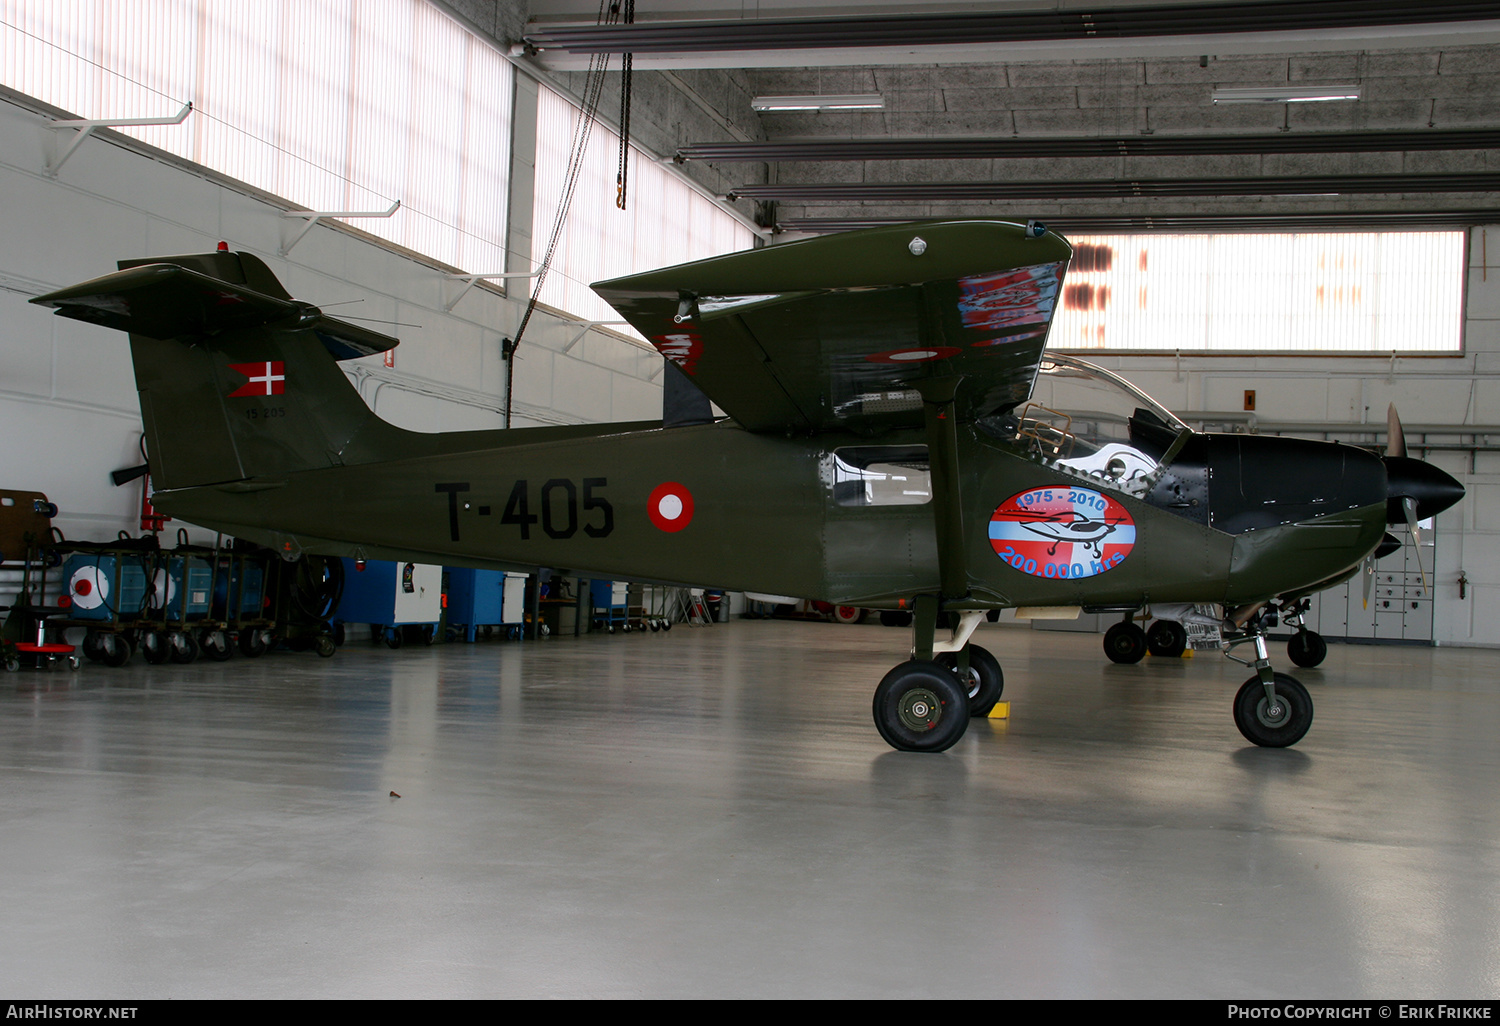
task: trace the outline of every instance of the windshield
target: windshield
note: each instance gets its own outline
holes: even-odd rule
[[[1143,495],[1160,475],[1161,464],[1174,452],[1179,438],[1189,428],[1149,396],[1119,376],[1079,359],[1051,354],[1041,362],[1030,399],[1006,415],[991,419],[984,427],[994,437],[1011,444],[1063,472],[1135,495]]]

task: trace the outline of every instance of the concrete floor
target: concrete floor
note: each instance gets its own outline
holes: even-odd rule
[[[868,713],[874,685],[908,645],[908,632],[869,626],[742,622],[659,634],[401,649],[351,644],[332,660],[283,652],[252,661],[0,676],[0,991],[15,997],[1322,997],[1495,998],[1500,983],[1500,650],[1333,646],[1323,668],[1299,672],[1318,706],[1311,734],[1292,751],[1249,748],[1232,726],[1229,699],[1249,672],[1214,655],[1112,666],[1095,637],[987,626],[979,637],[1005,664],[1012,719],[980,722],[946,755],[896,754],[877,737]]]

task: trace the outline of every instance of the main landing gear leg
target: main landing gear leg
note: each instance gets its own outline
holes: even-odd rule
[[[997,659],[986,650],[967,641],[984,616],[982,611],[963,612],[950,640],[935,640],[938,604],[935,596],[920,596],[915,603],[912,659],[893,668],[876,688],[872,713],[878,730],[891,746],[903,751],[940,752],[955,744],[966,730],[969,717],[987,715],[1003,691],[1003,675]]]
[[[1286,747],[1294,744],[1305,735],[1312,722],[1313,708],[1310,697],[1301,683],[1289,675],[1274,672],[1270,662],[1265,633],[1267,624],[1258,617],[1246,625],[1247,636],[1231,641],[1230,645],[1253,642],[1255,651],[1254,663],[1228,656],[1241,664],[1253,666],[1257,673],[1243,684],[1235,697],[1233,709],[1236,726],[1248,740],[1262,747]]]

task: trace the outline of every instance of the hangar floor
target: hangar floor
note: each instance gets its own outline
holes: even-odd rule
[[[1112,666],[1095,637],[987,626],[980,639],[1005,664],[1012,719],[978,722],[949,754],[923,757],[888,750],[868,719],[871,690],[909,641],[907,632],[868,626],[741,622],[669,633],[389,651],[353,643],[332,660],[287,653],[233,663],[0,676],[0,991],[16,997],[826,996],[833,997],[1495,997],[1500,977],[1500,650],[1333,646],[1325,667],[1300,673],[1318,704],[1312,732],[1296,750],[1249,748],[1231,724],[1230,697],[1249,672],[1216,656]]]

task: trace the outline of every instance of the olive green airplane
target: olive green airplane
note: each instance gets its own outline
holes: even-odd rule
[[[1325,441],[1196,432],[1122,378],[1044,348],[1073,249],[1043,225],[971,220],[884,227],[753,250],[603,282],[593,287],[722,411],[651,422],[438,433],[405,431],[376,417],[337,363],[387,350],[398,341],[293,300],[258,257],[235,252],[121,261],[117,272],[34,299],[59,314],[129,332],[157,509],[171,516],[272,547],[289,560],[304,553],[532,570],[793,596],[912,615],[911,658],[889,671],[874,692],[877,730],[897,750],[942,752],[995,704],[1004,684],[999,661],[969,639],[989,611],[1136,611],[1213,604],[1235,641],[1254,644],[1254,673],[1233,700],[1235,724],[1257,746],[1291,746],[1308,731],[1314,709],[1303,685],[1271,668],[1265,632],[1300,597],[1352,577],[1394,524],[1431,516],[1463,496],[1459,483],[1426,462]]]

